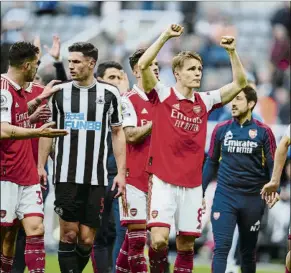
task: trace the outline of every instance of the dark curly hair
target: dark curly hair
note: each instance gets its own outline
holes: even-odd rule
[[[27,61],[31,61],[35,59],[39,53],[39,48],[32,44],[32,43],[21,41],[22,42],[17,42],[12,45],[9,50],[8,58],[10,66],[17,67],[21,65],[25,62]]]
[[[98,57],[98,50],[93,44],[85,42],[78,42],[73,44],[68,48],[69,52],[79,52],[83,53],[83,55],[87,57],[92,57],[97,63]]]

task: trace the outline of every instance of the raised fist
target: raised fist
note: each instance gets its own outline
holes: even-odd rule
[[[184,29],[185,28],[177,24],[172,24],[164,33],[168,39],[172,38],[173,37],[178,37],[183,33]]]
[[[220,45],[228,51],[234,51],[236,46],[236,42],[234,37],[232,36],[223,36],[221,39]]]

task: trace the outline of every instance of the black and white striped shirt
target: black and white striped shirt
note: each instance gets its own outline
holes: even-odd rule
[[[57,128],[66,129],[70,132],[67,136],[57,138],[56,142],[54,166],[54,182],[69,182],[81,184],[102,185],[108,185],[107,172],[106,164],[107,164],[108,147],[107,143],[108,133],[110,126],[121,126],[122,120],[119,90],[115,87],[103,82],[96,81],[91,86],[85,87],[79,86],[73,81],[67,83],[61,84],[62,89],[55,94],[52,99],[53,119],[56,122]]]

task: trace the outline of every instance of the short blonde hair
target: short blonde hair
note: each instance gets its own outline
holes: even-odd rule
[[[174,74],[176,68],[182,68],[185,60],[188,59],[193,59],[191,58],[198,60],[201,64],[202,66],[202,60],[201,56],[198,53],[194,52],[186,51],[182,51],[179,53],[173,58],[172,63],[172,70]]]

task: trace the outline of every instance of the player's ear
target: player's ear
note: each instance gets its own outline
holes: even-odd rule
[[[91,69],[95,69],[94,68],[96,64],[96,61],[92,59],[89,61],[89,66]]]
[[[179,73],[176,68],[174,71],[174,76],[176,80],[180,79]]]
[[[249,103],[248,101],[248,105],[249,109],[251,109],[255,106],[255,102],[254,101],[250,101]]]
[[[140,78],[141,77],[139,69],[136,67],[134,67],[133,72],[133,74],[136,78]]]
[[[26,62],[21,66],[26,70],[27,70],[31,68],[31,63],[30,62]]]

